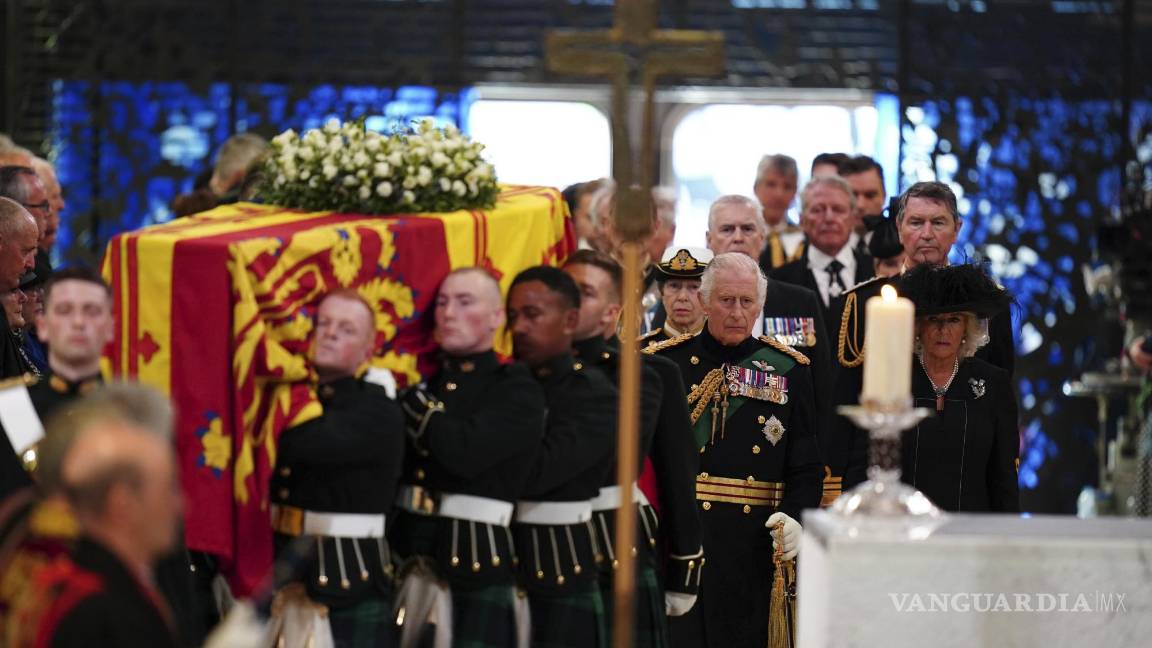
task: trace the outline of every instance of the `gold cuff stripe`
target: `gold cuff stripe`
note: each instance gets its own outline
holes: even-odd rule
[[[744,497],[724,495],[714,495],[703,493],[697,493],[697,500],[701,500],[711,502],[717,502],[738,504],[754,506],[766,506],[777,507],[782,499],[782,497],[774,497],[769,499]]]
[[[698,476],[696,481],[698,487],[702,484],[711,484],[737,486],[748,488],[763,489],[783,490],[785,485],[782,482],[750,481],[746,479],[739,479],[709,476]]]

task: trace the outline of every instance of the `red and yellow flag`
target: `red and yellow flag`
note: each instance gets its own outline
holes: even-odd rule
[[[186,504],[186,535],[189,548],[218,554],[237,594],[249,594],[267,573],[272,557],[267,491],[280,430],[321,414],[306,357],[317,302],[326,292],[339,288],[355,288],[375,309],[380,352],[374,364],[392,370],[403,384],[432,369],[431,309],[439,282],[453,268],[478,265],[497,275],[505,292],[516,273],[536,264],[559,264],[576,246],[563,198],[551,188],[505,186],[493,210],[381,217],[323,212],[310,213],[247,203],[223,206],[199,215],[116,236],[108,246],[103,272],[113,288],[117,333],[108,358],[114,375],[134,378],[170,394],[177,409],[176,440]],[[497,351],[509,354],[507,337],[497,335]]]

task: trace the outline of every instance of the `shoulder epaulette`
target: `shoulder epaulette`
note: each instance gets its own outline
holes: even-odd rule
[[[809,365],[810,361],[808,357],[794,348],[776,340],[774,337],[762,335],[757,339],[790,356],[799,363],[805,365]]]
[[[842,294],[848,293],[881,280],[888,279],[888,277],[880,276],[875,276],[868,279],[858,283],[846,289]]]
[[[648,354],[652,354],[659,351],[676,346],[690,340],[695,336],[691,334],[684,334],[676,337],[671,338],[659,343],[651,345],[642,349],[642,353]]]
[[[30,373],[26,373],[21,375],[2,380],[0,380],[0,391],[20,386],[26,387],[34,385],[39,380],[36,376]]]
[[[638,341],[643,341],[658,334],[662,332],[662,327],[657,327],[642,335],[638,339]]]

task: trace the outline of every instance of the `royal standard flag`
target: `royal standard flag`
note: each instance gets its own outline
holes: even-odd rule
[[[374,307],[380,352],[373,363],[394,373],[401,384],[413,382],[433,369],[432,311],[436,288],[450,269],[480,265],[495,275],[506,292],[513,277],[527,266],[561,263],[576,246],[565,203],[555,189],[504,185],[494,209],[436,214],[377,216],[301,211],[248,203],[223,206],[196,216],[119,235],[110,242],[103,264],[104,275],[113,287],[117,330],[109,359],[113,375],[133,378],[170,394],[177,410],[176,442],[185,501],[186,540],[189,548],[217,555],[238,596],[250,593],[268,572],[272,556],[268,490],[280,431],[322,413],[313,389],[314,375],[306,359],[317,301],[329,290],[355,288]],[[497,352],[510,353],[507,336],[497,334]]]

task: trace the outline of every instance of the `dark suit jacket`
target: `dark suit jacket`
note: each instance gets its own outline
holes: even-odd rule
[[[808,248],[802,258],[781,266],[770,273],[771,278],[788,283],[798,285],[813,291],[819,296],[818,280],[808,265]],[[845,288],[850,288],[855,284],[865,281],[874,275],[873,266],[873,260],[871,256],[854,251],[854,256],[856,263],[855,275],[852,282]],[[829,316],[829,309],[817,300],[821,304],[825,322],[829,325],[831,333],[837,333],[831,329],[832,324],[838,324],[838,317]],[[821,280],[827,281],[827,277],[822,273]]]

